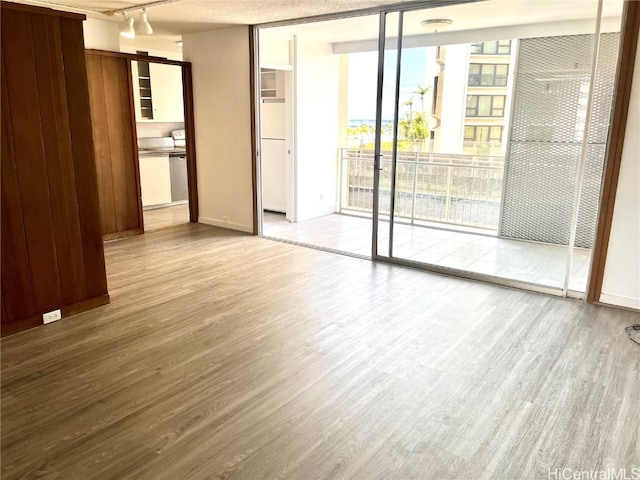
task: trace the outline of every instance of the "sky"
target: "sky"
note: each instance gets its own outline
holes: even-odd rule
[[[349,55],[348,117],[350,120],[359,119],[375,120],[376,106],[377,69],[378,52],[364,52]],[[413,95],[419,85],[424,86],[431,84],[431,79],[427,79],[427,48],[419,48],[403,49],[402,54],[402,62],[400,92],[400,106]],[[397,50],[388,50],[385,55],[385,77],[383,89],[383,120],[392,120],[394,113],[395,76],[397,56]],[[416,107],[419,102],[416,94]]]

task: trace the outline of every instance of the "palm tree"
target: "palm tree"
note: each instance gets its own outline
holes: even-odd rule
[[[419,95],[420,96],[421,106],[421,111],[424,112],[424,97],[427,92],[432,88],[428,86],[424,87],[418,85],[417,89],[414,93]]]
[[[413,96],[408,99],[408,100],[404,102],[404,105],[409,107],[409,119],[411,119],[413,115],[413,105],[415,101]]]

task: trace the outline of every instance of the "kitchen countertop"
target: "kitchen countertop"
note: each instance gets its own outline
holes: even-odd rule
[[[177,147],[173,148],[160,148],[140,149],[138,150],[139,156],[144,157],[157,156],[168,155],[173,154],[186,155],[186,149],[183,147]]]

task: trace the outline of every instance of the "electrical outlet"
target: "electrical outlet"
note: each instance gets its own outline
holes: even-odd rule
[[[227,216],[223,216],[222,219],[224,222],[224,223],[228,224],[229,222],[229,217]]]
[[[61,311],[62,310],[58,309],[53,311],[45,313],[42,315],[43,319],[43,323],[46,324],[54,322],[61,319]]]

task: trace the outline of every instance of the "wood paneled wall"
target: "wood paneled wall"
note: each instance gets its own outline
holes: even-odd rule
[[[131,63],[126,59],[118,57],[87,52],[87,69],[91,107],[99,196],[102,224],[102,232],[106,239],[114,238],[143,232],[143,224],[137,144],[132,89]]]
[[[82,26],[84,16],[2,2],[1,7],[2,82],[1,233],[2,336],[42,324],[42,313],[61,308],[63,317],[109,302],[100,221]]]

